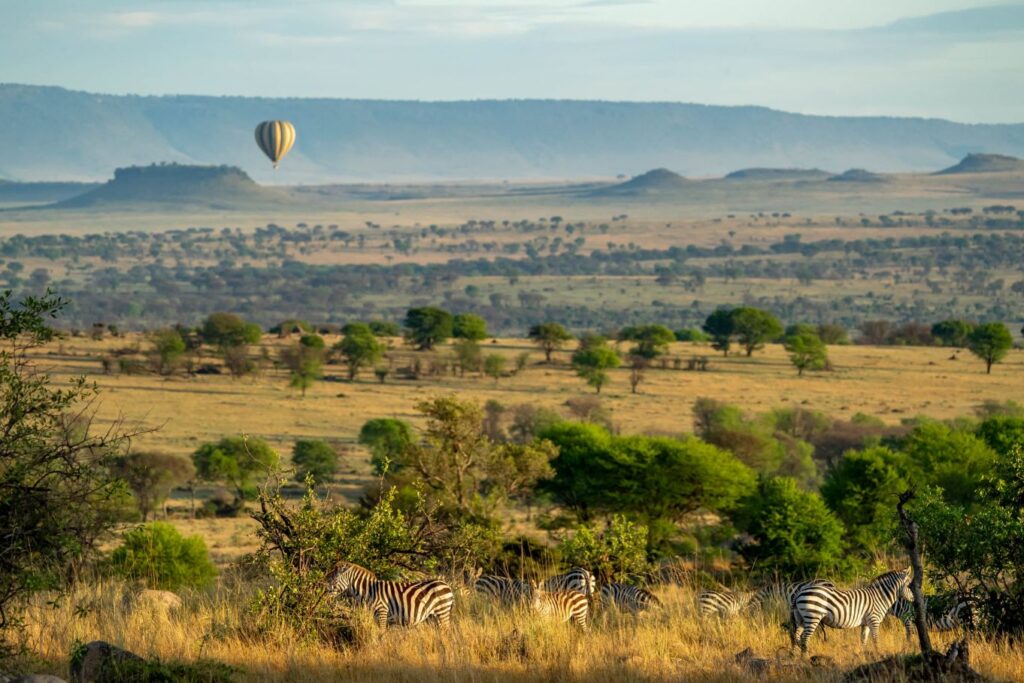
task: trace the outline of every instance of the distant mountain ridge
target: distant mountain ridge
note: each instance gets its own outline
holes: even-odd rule
[[[100,95],[59,88],[0,84],[0,118],[15,135],[7,137],[0,161],[0,177],[16,180],[105,180],[114,168],[162,161],[238,166],[258,181],[279,184],[446,179],[552,179],[612,177],[664,166],[691,178],[721,175],[738,168],[870,168],[882,172],[937,171],[973,152],[1024,156],[1024,124],[972,125],[932,119],[806,116],[756,107],[711,106],[694,104],[532,100],[436,102],[181,96]],[[276,173],[254,144],[253,129],[261,119],[286,118],[297,126],[297,143]]]
[[[937,172],[941,174],[982,173],[1005,172],[1017,172],[1024,171],[1024,160],[1011,156],[996,154],[979,154],[968,155],[955,165]]]

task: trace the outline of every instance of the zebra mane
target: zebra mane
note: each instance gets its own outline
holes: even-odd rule
[[[897,579],[897,577],[901,580],[909,575],[910,570],[908,568],[903,570],[890,570],[878,576],[871,581],[870,585],[875,585],[884,583],[888,583],[893,579]]]

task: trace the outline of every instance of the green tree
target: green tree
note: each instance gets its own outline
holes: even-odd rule
[[[253,484],[258,477],[266,475],[278,465],[279,457],[266,441],[257,437],[233,436],[226,437],[215,443],[206,443],[199,447],[192,456],[198,476],[204,480],[224,483],[233,489],[238,499],[243,499],[253,494],[255,490]]]
[[[304,439],[295,441],[292,454],[292,461],[296,468],[295,477],[296,481],[304,482],[307,477],[312,477],[314,484],[320,484],[327,482],[336,472],[338,465],[338,456],[335,450],[326,442],[322,440],[310,440]]]
[[[505,372],[507,365],[507,360],[505,356],[498,354],[488,354],[484,359],[484,373],[495,380],[496,384]]]
[[[976,503],[983,478],[990,473],[996,458],[995,452],[980,438],[970,430],[957,429],[940,422],[928,420],[920,423],[908,434],[896,443],[907,459],[908,479],[917,485],[938,487],[947,501],[959,505],[970,506]]]
[[[98,542],[119,520],[128,490],[109,471],[110,458],[125,451],[132,435],[105,427],[94,434],[89,428],[88,407],[98,391],[81,377],[52,386],[50,376],[29,361],[29,355],[54,338],[56,332],[47,324],[59,314],[65,303],[49,291],[42,296],[14,300],[10,292],[0,293],[0,413],[3,417],[4,438],[0,442],[0,527],[3,531],[2,570],[0,574],[0,638],[15,620],[26,597],[35,591],[60,587],[64,578],[74,574],[77,567],[98,555]]]
[[[712,348],[722,351],[727,356],[731,346],[731,340],[735,333],[734,326],[734,319],[730,309],[722,308],[710,314],[705,321],[702,327],[703,331],[711,337]]]
[[[378,337],[397,337],[401,335],[401,328],[397,323],[389,321],[371,320],[368,325],[373,334]]]
[[[195,477],[195,467],[187,457],[173,454],[142,451],[116,457],[111,464],[114,475],[125,482],[133,494],[143,521],[147,521],[150,515],[163,505],[173,489],[183,485]]]
[[[363,323],[351,323],[345,326],[345,337],[333,347],[338,350],[346,360],[349,380],[354,381],[360,369],[374,365],[383,355],[384,347],[368,325]]]
[[[232,347],[238,347],[258,343],[262,332],[257,324],[247,323],[238,315],[227,313],[212,313],[204,322],[200,330],[200,334],[204,342],[221,349]]]
[[[177,590],[181,588],[205,588],[212,584],[217,572],[210,558],[202,537],[198,535],[183,537],[175,527],[165,522],[156,522],[125,532],[122,545],[115,549],[111,556],[111,563],[116,573],[125,578],[143,580],[151,588],[167,590]]]
[[[479,316],[472,314],[465,313],[456,315],[453,320],[453,337],[460,339],[466,339],[479,342],[487,337],[487,325],[485,320]]]
[[[177,330],[171,328],[155,332],[150,339],[153,345],[151,357],[153,367],[160,375],[171,375],[177,367],[186,351],[185,341]]]
[[[740,553],[752,567],[765,574],[774,573],[793,578],[829,575],[846,564],[843,552],[844,526],[828,508],[818,494],[801,490],[794,480],[783,477],[762,477],[753,493],[741,502],[734,517],[738,528],[750,536],[750,541],[741,546]]]
[[[802,376],[805,370],[820,370],[827,366],[827,347],[817,335],[802,333],[786,338],[784,346],[790,357],[791,362],[798,371],[798,375]]]
[[[779,337],[783,331],[781,324],[775,316],[766,311],[751,307],[741,307],[731,311],[733,326],[732,332],[737,338],[739,343],[745,350],[748,357],[752,356],[753,351],[763,348],[765,343]]]
[[[704,331],[696,328],[684,328],[675,331],[676,340],[682,342],[689,342],[700,343],[710,341],[711,337]]]
[[[976,435],[982,440],[995,452],[1001,456],[1006,457],[1016,448],[1024,449],[1024,417],[1001,416],[997,415],[984,420],[977,428]]]
[[[395,418],[374,418],[363,424],[358,437],[358,442],[368,447],[371,452],[371,460],[375,473],[379,475],[384,474],[388,470],[401,465],[398,461],[399,457],[415,440],[415,436],[411,426],[405,421]]]
[[[986,372],[990,375],[992,365],[1002,360],[1013,346],[1012,334],[1002,322],[980,324],[967,336],[967,346],[971,352],[986,363]]]
[[[436,307],[409,308],[406,315],[405,324],[407,339],[419,350],[430,350],[436,345],[442,343],[452,336],[453,332],[454,322],[452,315],[446,311]]]
[[[848,345],[850,342],[847,330],[840,325],[827,323],[824,323],[817,326],[816,333],[823,342],[827,345]]]
[[[579,525],[572,536],[561,543],[559,549],[564,561],[570,565],[590,568],[602,584],[610,582],[629,582],[635,577],[644,574],[648,568],[646,546],[649,533],[647,528],[631,521],[622,515],[613,515],[603,530],[591,525]]]
[[[966,346],[968,338],[975,326],[968,321],[956,319],[950,319],[935,323],[930,330],[933,336],[941,341],[944,346],[958,347],[962,348]]]
[[[466,371],[473,372],[477,372],[481,370],[483,360],[480,346],[476,341],[465,339],[461,339],[453,344],[453,350],[459,365],[460,374],[464,374]]]
[[[847,543],[852,549],[878,554],[892,547],[897,533],[895,507],[900,495],[909,486],[903,475],[906,470],[905,456],[884,447],[875,447],[860,451],[849,451],[828,474],[822,487],[822,496],[828,506],[844,525],[847,531]]]
[[[582,346],[572,355],[572,365],[578,376],[582,378],[599,393],[604,384],[608,381],[608,370],[621,366],[621,359],[617,352],[611,348],[602,340],[599,344],[595,342],[587,346]]]
[[[666,353],[669,344],[675,341],[675,334],[669,329],[662,325],[653,324],[624,328],[621,332],[619,338],[623,341],[632,341],[637,344],[629,350],[629,354],[648,360],[652,360]]]
[[[559,323],[550,322],[534,325],[529,329],[528,336],[534,343],[542,349],[545,355],[545,362],[550,364],[552,353],[561,348],[574,337]]]
[[[325,342],[321,336],[313,334],[302,335],[296,346],[282,350],[281,359],[290,371],[290,386],[301,390],[303,397],[306,391],[315,381],[321,377],[325,353]]]
[[[674,524],[701,508],[718,512],[731,510],[738,500],[750,492],[755,482],[755,474],[729,453],[692,437],[679,440],[661,437],[613,436],[604,428],[595,424],[560,422],[541,430],[539,436],[557,446],[558,455],[551,463],[555,473],[543,486],[560,503],[576,512],[586,522],[595,515],[620,513],[635,516],[649,528],[648,549],[653,551],[664,543]]]

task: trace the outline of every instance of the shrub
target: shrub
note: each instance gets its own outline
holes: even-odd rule
[[[337,470],[338,460],[337,452],[326,442],[321,440],[297,440],[293,448],[293,463],[296,467],[295,479],[300,482],[311,476],[315,484],[323,483],[329,480]]]
[[[823,575],[844,567],[843,525],[826,506],[819,494],[801,490],[794,480],[782,477],[761,477],[755,492],[742,501],[734,517],[739,529],[750,535],[750,540],[740,546],[740,553],[757,571],[795,577],[810,577]]]
[[[124,534],[123,544],[115,550],[111,557],[111,563],[116,573],[124,578],[144,580],[149,587],[167,590],[176,590],[183,587],[202,588],[211,584],[217,572],[209,557],[204,541],[200,536],[183,537],[172,525],[162,522],[156,522],[136,528]]]
[[[265,440],[254,437],[235,436],[222,438],[219,442],[203,444],[192,456],[198,476],[204,480],[224,482],[234,489],[238,498],[243,499],[254,492],[253,481],[258,475],[268,473],[278,462],[278,455]]]
[[[609,523],[602,531],[586,524],[577,527],[573,536],[562,542],[559,549],[565,562],[570,565],[586,567],[595,573],[601,582],[624,581],[644,573],[647,568],[646,542],[649,532],[645,526],[631,522],[621,515],[613,515]]]
[[[361,428],[358,439],[359,443],[368,447],[371,452],[371,462],[377,475],[383,474],[386,470],[395,471],[396,467],[401,467],[398,461],[399,455],[414,443],[415,437],[411,427],[407,422],[394,418],[378,418],[367,421]]]

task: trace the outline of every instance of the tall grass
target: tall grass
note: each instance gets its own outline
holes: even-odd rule
[[[247,589],[218,588],[215,592],[186,594],[183,608],[175,612],[129,611],[121,603],[127,586],[114,582],[100,582],[77,587],[72,594],[51,605],[43,596],[33,602],[28,613],[25,645],[42,660],[34,669],[67,676],[67,657],[75,643],[103,639],[146,657],[183,661],[214,659],[239,668],[238,680],[265,681],[523,681],[590,681],[614,683],[682,680],[716,682],[749,680],[752,675],[734,660],[735,654],[749,647],[759,656],[776,661],[766,680],[791,681],[838,681],[843,670],[878,657],[860,645],[858,630],[830,631],[827,643],[815,636],[809,652],[833,658],[836,667],[816,667],[788,655],[788,639],[776,615],[753,615],[722,623],[716,620],[702,623],[695,613],[693,590],[674,586],[657,589],[666,609],[639,617],[597,611],[589,634],[527,613],[500,609],[474,596],[459,598],[451,631],[441,632],[430,624],[411,629],[391,628],[384,633],[373,627],[368,614],[358,613],[356,645],[337,648],[300,641],[283,622],[257,634],[249,627]],[[972,644],[972,661],[976,668],[999,679],[1018,680],[1024,670],[1024,652],[1001,643],[981,641]],[[889,618],[880,633],[880,655],[912,652],[914,644],[905,640],[902,625]],[[952,635],[935,634],[937,648],[951,641]]]

